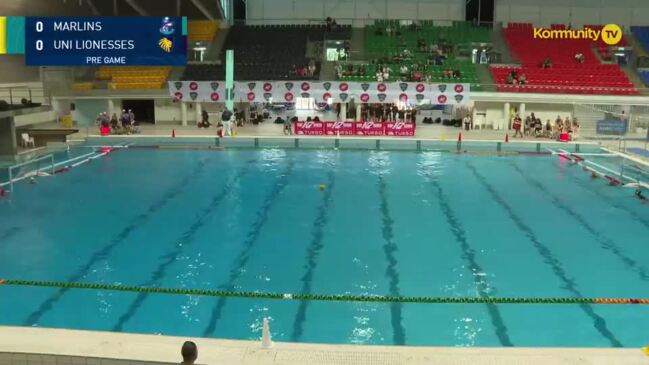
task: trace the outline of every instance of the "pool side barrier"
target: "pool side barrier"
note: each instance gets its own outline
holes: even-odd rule
[[[182,288],[147,287],[71,282],[30,281],[6,279],[0,281],[0,286],[42,287],[74,289],[82,289],[163,294],[208,296],[215,297],[230,297],[280,300],[305,300],[339,302],[365,302],[388,303],[418,303],[441,304],[485,304],[489,303],[498,304],[598,304],[635,305],[649,305],[649,298],[560,298],[484,297],[406,297],[371,295],[372,296],[346,295],[298,294],[251,292],[240,292]]]

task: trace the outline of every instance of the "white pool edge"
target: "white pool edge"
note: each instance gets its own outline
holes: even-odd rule
[[[496,364],[502,363],[531,365],[604,364],[644,365],[649,364],[649,358],[641,349],[583,348],[509,348],[386,346],[337,345],[285,343],[274,343],[271,349],[263,349],[260,342],[134,334],[31,327],[18,327],[0,326],[0,353],[39,354],[138,361],[180,363],[180,345],[188,339],[197,343],[199,350],[199,364],[306,364],[310,365],[333,364]]]

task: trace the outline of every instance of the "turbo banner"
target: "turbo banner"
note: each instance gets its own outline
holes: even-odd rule
[[[367,136],[414,136],[416,127],[414,123],[402,122],[374,122],[368,121],[362,122],[340,121],[299,121],[294,124],[294,133],[297,135],[344,135]]]
[[[386,83],[372,82],[331,82],[309,81],[252,81],[248,82],[235,82],[234,89],[234,102],[282,103],[293,103],[298,98],[314,98],[317,103],[334,102],[348,102],[353,101],[363,103],[394,103],[398,101],[413,103],[427,103],[441,105],[457,105],[469,103],[470,97],[469,84],[433,84],[409,82],[390,82]],[[209,96],[211,95],[210,86],[214,84],[220,86],[224,82],[172,81],[169,86],[171,96],[186,101],[223,101],[222,94],[220,99],[212,100]],[[207,94],[185,87],[192,84],[199,89],[203,89],[202,84],[207,85]],[[196,100],[188,98],[187,92],[195,92]]]

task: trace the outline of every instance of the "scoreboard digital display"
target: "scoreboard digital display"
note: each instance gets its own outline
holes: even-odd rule
[[[185,17],[25,17],[25,48],[26,64],[34,66],[90,66],[113,65],[185,65],[187,60],[187,26]]]

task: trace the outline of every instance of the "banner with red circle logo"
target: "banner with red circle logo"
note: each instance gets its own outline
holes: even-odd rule
[[[470,84],[433,84],[413,82],[347,82],[337,81],[333,82],[323,81],[247,81],[234,83],[234,102],[283,103],[293,103],[298,98],[314,98],[318,103],[329,102],[391,103],[401,102],[415,105],[425,103],[445,105],[459,105],[468,103],[470,99]],[[223,82],[212,82],[178,81],[169,83],[170,93],[173,98],[178,91],[183,95],[182,101],[208,101],[223,102],[223,92],[217,94],[215,101],[208,97],[212,94],[205,94],[203,90],[209,91],[209,87],[215,83],[219,90],[224,91]],[[192,92],[196,93],[196,99],[191,99]],[[192,90],[191,86],[195,86],[198,90]],[[181,91],[176,87],[181,84]]]

